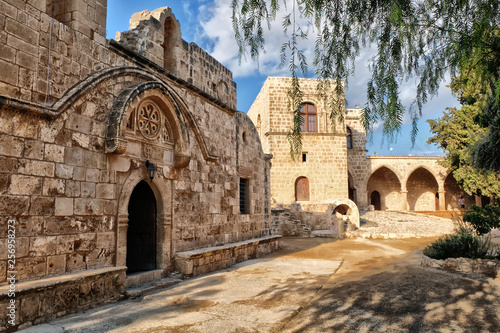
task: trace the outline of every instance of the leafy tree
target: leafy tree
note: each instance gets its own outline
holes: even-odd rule
[[[490,129],[478,146],[476,157],[481,157],[486,152],[500,151],[500,79],[499,64],[500,38],[499,34],[500,4],[497,0],[296,0],[232,0],[233,24],[241,55],[248,53],[256,60],[260,52],[264,51],[265,26],[275,19],[281,6],[289,13],[283,19],[283,28],[290,40],[282,47],[282,66],[288,62],[292,78],[307,74],[307,62],[300,48],[300,41],[309,37],[308,28],[313,26],[316,34],[316,44],[313,62],[316,76],[322,81],[317,91],[326,98],[333,87],[336,92],[343,92],[342,80],[348,85],[348,77],[354,72],[354,60],[359,54],[360,47],[375,44],[378,52],[370,64],[372,76],[368,84],[368,103],[364,109],[363,120],[368,133],[372,132],[374,123],[382,120],[384,133],[392,142],[401,128],[404,115],[408,111],[413,123],[412,138],[414,142],[417,132],[417,121],[421,114],[422,104],[438,91],[439,86],[448,70],[453,78],[475,59],[477,79],[490,87],[480,125]],[[414,101],[407,111],[404,106],[399,95],[401,83],[414,75],[419,78]],[[490,155],[487,159],[478,159],[484,168],[500,169],[500,154]],[[343,101],[325,100],[330,105],[332,121],[342,116]],[[301,140],[300,136],[292,134],[299,133],[300,124],[295,120],[290,139]],[[295,18],[300,16],[307,20],[306,26],[301,26]],[[298,112],[296,100],[290,104],[294,113]],[[300,96],[296,83],[291,96]]]
[[[472,59],[470,65],[463,67],[462,74],[452,80],[450,87],[463,106],[459,109],[453,108],[447,109],[442,118],[435,120],[428,120],[431,131],[434,135],[426,142],[436,144],[446,152],[447,159],[439,163],[453,171],[453,176],[466,193],[500,198],[500,174],[495,171],[476,168],[474,150],[478,142],[483,142],[488,135],[488,129],[481,126],[478,120],[482,117],[487,103],[485,96],[489,96],[490,87],[481,83],[480,78],[475,67],[476,60]]]

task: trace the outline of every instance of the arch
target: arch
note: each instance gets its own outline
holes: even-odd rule
[[[304,177],[300,177],[296,179],[295,184],[295,201],[310,201],[309,182],[308,178]]]
[[[454,177],[452,172],[450,172],[445,179],[444,183],[445,197],[445,204],[446,210],[456,210],[460,209],[459,204],[459,199],[463,196],[463,201],[466,208],[472,204],[475,204],[475,200],[474,196],[470,196],[463,191]]]
[[[317,132],[318,128],[317,113],[315,105],[311,103],[304,103],[299,107],[300,109],[301,117],[303,120],[303,122],[301,126],[301,132]]]
[[[439,190],[438,182],[433,174],[425,167],[419,167],[413,171],[408,178],[406,183],[406,187],[408,190],[408,202],[410,210],[419,211],[433,211],[436,209],[435,200],[435,195]]]
[[[145,181],[148,185],[153,193],[156,200],[156,226],[157,230],[156,239],[156,267],[160,269],[168,269],[171,265],[172,227],[172,208],[171,206],[172,190],[171,180],[164,178],[159,171],[152,182],[150,181],[145,167],[131,171],[121,187],[119,192],[120,196],[118,200],[118,216],[116,236],[117,247],[116,266],[126,266],[127,240],[127,233],[129,217],[128,209],[132,192],[141,181]]]
[[[374,191],[380,194],[380,210],[392,209],[393,210],[398,210],[402,209],[401,200],[401,193],[402,187],[399,178],[393,170],[383,165],[371,174],[367,182],[367,186],[366,190],[368,195],[367,200],[371,202],[371,196]]]
[[[353,144],[352,131],[350,128],[351,127],[346,126],[346,143],[347,149],[351,149],[353,148]]]
[[[357,205],[351,200],[343,198],[344,199],[336,199],[327,201],[330,205],[328,210],[326,214],[328,220],[339,220],[338,215],[343,215],[342,220],[347,221],[351,223],[355,226],[359,228],[360,226],[359,211]],[[343,229],[343,226],[338,226],[341,233]]]
[[[201,149],[204,156],[207,160],[217,160],[216,156],[210,154],[196,123],[181,101],[163,82],[152,81],[135,84],[122,91],[112,106],[108,121],[105,152],[110,153],[121,154],[125,152],[128,141],[125,136],[125,132],[130,114],[146,98],[150,98],[169,112],[165,112],[168,121],[172,126],[171,128],[174,136],[175,166],[180,167],[187,165],[190,159],[190,140],[188,128],[192,129],[200,144]]]

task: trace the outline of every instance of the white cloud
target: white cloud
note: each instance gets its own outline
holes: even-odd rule
[[[258,63],[252,60],[249,55],[242,57],[240,65],[239,61],[238,48],[235,39],[231,21],[232,11],[230,4],[230,0],[214,0],[213,6],[205,7],[204,16],[200,23],[202,28],[202,35],[199,39],[205,41],[209,48],[208,52],[232,71],[235,78],[255,75],[276,76],[289,76],[289,71],[287,65],[283,68],[279,68],[280,60],[280,52],[282,45],[289,39],[283,34],[282,23],[282,18],[288,13],[283,6],[277,14],[277,19],[272,23],[269,31],[265,25],[265,41],[264,51],[260,53],[259,59]],[[314,46],[314,40],[305,40],[301,46],[308,59],[312,59],[312,53]],[[308,23],[303,19],[299,18],[298,22],[302,24]]]

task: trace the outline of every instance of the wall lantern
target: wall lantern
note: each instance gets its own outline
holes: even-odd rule
[[[146,164],[147,170],[147,172],[149,177],[152,182],[154,178],[157,171],[157,169],[154,164],[150,162],[147,159],[145,166]]]

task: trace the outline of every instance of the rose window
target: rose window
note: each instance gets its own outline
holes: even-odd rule
[[[153,139],[159,135],[161,127],[161,114],[159,109],[157,105],[152,102],[148,101],[141,104],[139,108],[138,117],[138,121],[139,129],[143,136],[149,139]]]

